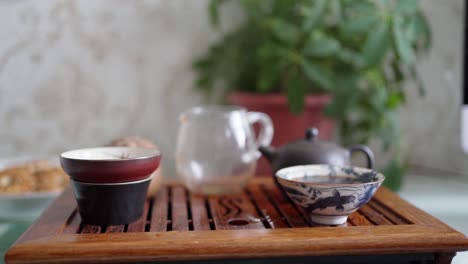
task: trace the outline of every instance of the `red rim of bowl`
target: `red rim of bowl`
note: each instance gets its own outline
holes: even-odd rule
[[[126,183],[143,180],[147,179],[159,167],[162,155],[160,151],[156,149],[141,148],[135,147],[99,147],[97,148],[89,148],[73,150],[65,152],[60,155],[60,162],[62,167],[69,176],[73,180],[85,183],[107,184],[122,183]],[[100,159],[86,158],[79,156],[69,156],[73,153],[80,152],[106,150],[112,150],[119,150],[123,152],[126,150],[133,150],[142,151],[143,155],[135,155],[135,157],[123,158],[104,158]],[[135,176],[131,175],[131,170],[136,170]],[[92,171],[94,166],[95,172]],[[139,167],[140,171],[137,171]],[[142,171],[146,171],[144,174]]]

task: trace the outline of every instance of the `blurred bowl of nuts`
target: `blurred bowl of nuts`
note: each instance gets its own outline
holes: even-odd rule
[[[30,221],[37,217],[47,205],[69,185],[69,178],[61,168],[57,160],[49,158],[25,157],[17,157],[19,158],[0,159],[0,220]]]

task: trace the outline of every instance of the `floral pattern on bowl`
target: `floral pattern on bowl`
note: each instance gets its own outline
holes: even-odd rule
[[[305,210],[309,215],[312,221],[320,224],[329,225],[338,225],[343,224],[347,221],[348,215],[356,211],[370,200],[385,179],[383,175],[370,169],[355,167],[342,167],[331,165],[307,165],[290,167],[279,170],[276,174],[277,180],[292,201]]]

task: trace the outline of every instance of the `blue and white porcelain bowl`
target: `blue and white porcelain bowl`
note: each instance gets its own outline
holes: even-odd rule
[[[349,215],[357,210],[371,199],[384,180],[384,175],[370,169],[355,167],[343,167],[331,165],[306,165],[289,167],[279,170],[276,174],[277,180],[289,197],[297,205],[305,209],[313,222],[326,225],[340,225],[345,223]]]

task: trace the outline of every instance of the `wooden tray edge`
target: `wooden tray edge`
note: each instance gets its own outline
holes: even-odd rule
[[[209,231],[134,233],[124,238],[118,234],[101,234],[59,235],[54,237],[42,238],[15,245],[9,250],[5,257],[6,263],[49,263],[58,262],[71,263],[89,260],[93,262],[125,261],[192,260],[216,259],[221,258],[244,258],[306,256],[385,254],[451,252],[468,250],[468,239],[462,233],[452,232],[425,225],[409,225],[407,226],[374,226],[366,227],[360,226],[345,228],[340,230],[325,227],[296,229],[254,230],[225,230],[214,233]],[[345,238],[354,242],[350,244],[340,243]],[[407,249],[410,242],[412,249]]]

